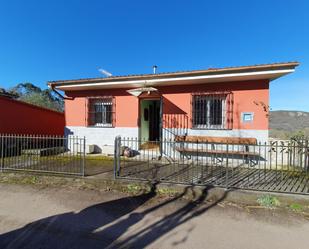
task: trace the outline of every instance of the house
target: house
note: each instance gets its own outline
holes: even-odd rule
[[[14,99],[13,96],[6,94],[0,94],[0,134],[11,134],[20,135],[24,134],[31,135],[52,135],[63,136],[65,123],[64,113],[62,113],[30,104]]]
[[[120,135],[124,137],[136,138],[147,141],[153,141],[165,139],[173,139],[175,135],[192,135],[222,137],[241,137],[255,138],[261,142],[268,141],[268,133],[269,85],[271,81],[290,73],[294,72],[295,68],[300,63],[294,62],[222,68],[211,68],[204,70],[185,71],[166,73],[158,73],[138,75],[117,76],[71,80],[48,81],[48,86],[56,91],[61,90],[65,92],[66,134],[71,134],[79,136],[86,136],[88,144],[92,144],[103,150],[113,145],[115,136]]]

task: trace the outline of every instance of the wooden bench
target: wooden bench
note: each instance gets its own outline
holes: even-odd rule
[[[179,142],[181,146],[176,146],[176,150],[182,154],[188,156],[204,154],[208,154],[212,155],[219,160],[221,160],[217,157],[224,155],[235,155],[242,156],[248,161],[250,157],[256,157],[260,155],[255,152],[249,152],[249,145],[257,145],[257,138],[228,137],[221,137],[199,136],[175,136],[175,142]],[[184,147],[186,146],[184,145],[189,143],[200,144],[211,144],[211,149],[205,148]],[[229,148],[234,145],[243,145],[242,150],[229,150]],[[216,145],[220,145],[226,145],[227,149],[216,149]]]
[[[200,143],[207,143],[211,144],[212,143],[217,144],[244,145],[255,145],[257,144],[257,140],[256,138],[252,138],[232,137],[219,137],[201,136],[175,136],[175,141],[178,142]]]

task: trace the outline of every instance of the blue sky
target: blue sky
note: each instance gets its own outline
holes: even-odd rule
[[[50,80],[96,77],[101,76],[97,70],[100,66],[116,75],[147,73],[152,72],[152,65],[157,64],[159,72],[197,69],[290,61],[299,61],[301,65],[294,74],[282,78],[271,83],[271,106],[272,110],[285,109],[309,111],[308,89],[309,79],[309,1],[305,0],[285,1],[274,0],[240,1],[180,1],[150,1],[142,0],[138,1],[70,0],[64,1],[0,0],[0,87],[9,87],[21,82],[31,82],[42,87],[46,87],[46,82]]]

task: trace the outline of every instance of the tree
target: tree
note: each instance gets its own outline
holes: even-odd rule
[[[46,89],[42,90],[40,87],[36,86],[31,83],[20,83],[13,87],[8,90],[2,89],[5,91],[16,96],[16,99],[32,104],[42,107],[48,108],[54,110],[63,112],[64,108],[64,104],[63,99],[62,99],[51,90],[50,89]]]
[[[63,104],[58,101],[58,100],[56,101],[53,99],[41,93],[37,93],[36,92],[29,94],[19,97],[19,100],[35,105],[58,111],[63,111]]]

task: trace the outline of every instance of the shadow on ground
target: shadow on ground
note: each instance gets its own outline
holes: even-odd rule
[[[187,187],[181,194],[155,205],[151,205],[147,208],[143,208],[141,212],[136,209],[156,196],[156,184],[152,184],[151,189],[148,193],[144,193],[137,196],[123,198],[94,205],[84,209],[78,213],[70,212],[49,217],[36,221],[16,230],[0,235],[0,248],[81,248],[144,248],[174,229],[178,226],[202,214],[223,200],[226,197],[227,191],[216,201],[209,204],[205,203],[210,188],[206,187],[197,195],[192,187]],[[140,229],[131,231],[121,238],[132,226],[142,221],[146,215],[151,213],[181,198],[188,193],[191,189],[194,198],[178,209],[164,217],[160,218],[152,223],[148,223]],[[184,242],[191,231],[188,231],[185,237],[175,243],[175,247]]]

